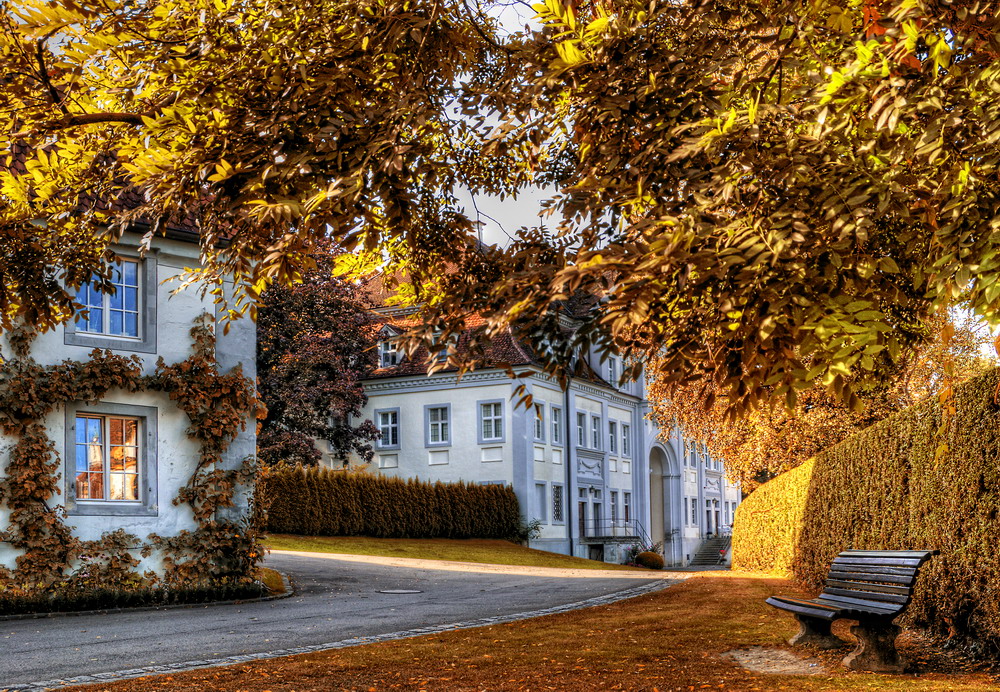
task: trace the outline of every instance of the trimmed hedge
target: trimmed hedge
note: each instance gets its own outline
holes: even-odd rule
[[[758,572],[790,575],[796,558],[795,551],[802,529],[807,494],[815,460],[811,459],[794,469],[782,474],[757,488],[737,509],[733,524],[731,552],[733,559],[733,568]]]
[[[367,536],[385,538],[510,538],[517,535],[520,525],[520,511],[518,501],[512,489],[505,485],[480,485],[468,483],[434,483],[318,467],[286,466],[270,470],[260,489],[267,509],[266,528],[270,532],[306,535],[349,536]]]
[[[776,478],[758,489],[739,508],[734,521],[733,568],[788,573],[813,590],[819,590],[834,556],[844,549],[937,549],[942,553],[923,568],[906,621],[942,634],[966,639],[979,647],[1000,651],[1000,552],[997,548],[1000,512],[1000,407],[993,401],[1000,375],[995,371],[955,388],[953,413],[942,430],[941,406],[931,400],[893,415],[816,456],[812,462]],[[947,453],[936,461],[936,451],[942,442],[948,445]]]

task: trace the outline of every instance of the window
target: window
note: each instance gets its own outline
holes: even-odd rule
[[[610,491],[610,504],[611,520],[613,525],[617,522],[618,518],[618,491]]]
[[[98,289],[96,282],[88,282],[81,286],[77,294],[77,301],[86,307],[86,318],[81,312],[76,321],[77,331],[83,333],[138,338],[140,329],[139,262],[131,260],[121,260],[111,267],[111,283],[115,289],[113,294],[101,293]]]
[[[386,339],[378,342],[379,357],[380,367],[391,367],[399,364],[398,357],[397,345],[395,341],[390,339]]]
[[[425,421],[426,425],[425,446],[446,446],[451,444],[450,430],[450,406],[446,405],[425,406]]]
[[[631,457],[631,450],[630,425],[622,423],[621,428],[622,435],[621,444],[621,454],[626,457]]]
[[[551,413],[552,419],[552,444],[562,444],[562,433],[561,429],[562,421],[562,409],[559,407],[552,407]]]
[[[608,438],[609,444],[608,451],[612,454],[616,454],[618,449],[617,440],[618,430],[616,421],[609,421],[608,426]]]
[[[697,501],[695,498],[691,498],[691,525],[698,526],[697,511]]]
[[[485,442],[500,441],[504,440],[503,423],[503,409],[502,402],[479,402],[479,443]]]
[[[592,434],[591,438],[592,444],[592,448],[597,449],[601,449],[601,418],[594,416],[591,420],[591,428]]]
[[[534,404],[534,439],[540,441],[544,440],[544,432],[545,428],[544,421],[544,406],[541,404]]]
[[[113,416],[88,415],[76,416],[75,443],[75,495],[77,500],[97,500],[139,502],[139,454],[140,436],[138,419]]]
[[[546,510],[547,506],[546,497],[546,483],[536,483],[535,487],[536,493],[536,505],[538,513],[537,519],[543,522],[546,522]]]
[[[399,448],[400,444],[399,423],[399,409],[384,410],[376,411],[376,422],[381,436],[377,442],[377,447],[382,449],[395,448]]]
[[[66,507],[70,515],[105,515],[156,516],[156,482],[157,408],[105,402],[89,405],[79,402],[69,402],[66,406],[64,476]]]
[[[617,387],[620,380],[618,359],[610,356],[608,365],[609,381],[612,385]]]
[[[577,416],[578,445],[582,447],[586,446],[586,414],[578,411]]]
[[[631,492],[623,492],[623,519],[627,524],[631,519]]]
[[[75,299],[84,307],[75,320],[66,323],[64,329],[64,344],[152,353],[156,353],[156,261],[154,257],[142,258],[121,258],[111,266],[110,282],[114,288],[114,293],[101,293],[97,281],[90,281],[80,286]]]
[[[552,485],[552,518],[553,522],[564,522],[563,505],[563,486],[555,484]]]

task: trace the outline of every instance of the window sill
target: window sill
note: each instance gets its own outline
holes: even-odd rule
[[[64,344],[69,345],[112,350],[145,353],[156,353],[155,343],[150,339],[138,339],[131,337],[109,335],[84,332],[66,329],[64,336]]]
[[[107,502],[95,503],[77,502],[75,506],[67,507],[67,516],[158,516],[158,508],[134,503],[124,503]]]

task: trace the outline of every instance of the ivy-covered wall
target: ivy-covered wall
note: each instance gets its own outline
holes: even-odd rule
[[[7,334],[0,374],[0,424],[3,446],[0,465],[0,594],[93,587],[114,588],[190,587],[207,582],[230,582],[248,579],[261,553],[253,529],[240,518],[246,510],[238,488],[252,485],[256,469],[251,455],[234,462],[230,444],[242,434],[252,439],[254,420],[259,408],[253,381],[238,366],[223,370],[216,359],[216,339],[210,316],[200,314],[188,334],[186,359],[168,363],[161,355],[151,369],[140,357],[95,349],[82,359],[52,359],[53,349],[32,348],[37,336],[26,329]],[[65,408],[86,405],[150,406],[156,452],[147,462],[157,481],[145,513],[132,517],[106,502],[106,516],[66,514],[74,509],[71,480],[65,478],[64,457],[71,453],[62,434],[70,419]],[[178,348],[179,334],[161,336],[170,339],[172,349]],[[45,356],[45,363],[34,360],[35,353]],[[252,367],[253,349],[245,354]]]
[[[819,590],[835,554],[845,549],[936,549],[942,553],[923,568],[907,620],[943,634],[964,638],[1000,650],[1000,552],[997,548],[1000,525],[1000,407],[996,402],[1000,371],[995,371],[955,388],[952,413],[943,418],[941,405],[932,400],[898,413],[816,456],[812,462],[774,479],[753,493],[738,509],[734,526],[733,559],[734,568],[790,574],[812,589]]]

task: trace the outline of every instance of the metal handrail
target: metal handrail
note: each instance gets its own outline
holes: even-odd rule
[[[608,519],[603,519],[599,521],[589,520],[582,525],[583,533],[583,538],[634,538],[647,544],[651,544],[651,539],[638,520]]]

